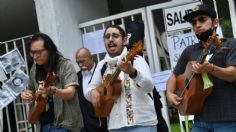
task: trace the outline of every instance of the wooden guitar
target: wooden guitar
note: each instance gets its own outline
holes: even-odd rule
[[[177,108],[180,114],[183,115],[196,115],[200,113],[204,104],[206,97],[210,95],[213,89],[211,88],[204,90],[203,82],[201,74],[196,74],[196,73],[192,71],[192,65],[193,61],[189,61],[191,62],[188,62],[184,73],[178,76],[177,79],[176,85],[177,88],[176,92],[178,96],[183,98],[183,99],[181,103]],[[214,53],[221,47],[221,43],[220,39],[216,36],[211,36],[208,40],[208,45],[204,48],[203,53],[198,60],[199,63],[203,63],[204,62],[207,55],[213,53]],[[207,75],[210,77],[211,77],[209,74]]]
[[[47,94],[38,94],[36,93],[33,98],[33,100],[29,105],[28,122],[34,124],[38,121],[41,114],[41,113],[45,111],[47,98]],[[47,87],[54,85],[57,81],[57,77],[55,73],[53,72],[49,72],[51,73],[48,73],[44,81],[45,82],[44,86]]]
[[[117,79],[121,71],[119,68],[116,68],[116,70],[111,76],[110,74],[106,75],[104,83],[102,84],[98,87],[95,89],[99,92],[100,96],[100,105],[101,106],[97,107],[94,106],[96,116],[99,117],[107,117],[110,113],[114,103],[120,96],[122,91],[121,80]],[[133,48],[131,49],[123,60],[123,61],[127,62],[133,60],[135,56],[142,52],[143,49],[141,41],[137,41],[139,42],[135,43]]]

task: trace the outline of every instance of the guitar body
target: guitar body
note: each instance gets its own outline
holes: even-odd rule
[[[32,101],[34,102],[30,103],[29,107],[30,107],[29,109],[28,122],[34,124],[38,121],[41,114],[44,110],[45,110],[46,106],[47,95],[39,95],[37,101]]]
[[[203,107],[206,97],[210,95],[213,89],[211,88],[204,90],[203,82],[201,74],[195,74],[191,80],[190,79],[192,73],[192,62],[188,62],[185,72],[177,77],[177,83],[176,81],[177,88],[176,92],[181,98],[181,95],[183,99],[181,103],[177,109],[181,115],[196,115],[200,113]],[[185,83],[189,82],[189,85],[186,87],[187,84]],[[189,81],[190,80],[190,83]]]
[[[34,124],[38,121],[41,114],[41,113],[45,111],[47,100],[47,94],[36,94],[33,99],[33,100],[29,105],[28,122]],[[44,87],[52,86],[56,84],[57,80],[57,77],[55,73],[54,72],[50,72],[49,74],[48,72],[46,79],[43,81],[45,82]]]
[[[107,117],[110,113],[112,108],[115,101],[120,97],[122,89],[121,86],[121,80],[116,79],[112,85],[112,88],[109,84],[109,83],[111,79],[111,75],[109,73],[105,78],[105,82],[103,84],[96,88],[100,95],[100,106],[98,107],[94,107],[95,111],[97,117]]]

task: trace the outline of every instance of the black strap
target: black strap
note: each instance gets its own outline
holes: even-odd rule
[[[89,84],[90,83],[92,78],[94,74],[94,72],[97,66],[97,64],[95,64],[95,68],[93,69],[91,77],[88,83]]]
[[[107,68],[107,62],[105,62],[101,70],[101,76],[103,76]]]
[[[153,100],[154,100],[152,95],[150,94],[152,93],[148,93],[149,97]]]

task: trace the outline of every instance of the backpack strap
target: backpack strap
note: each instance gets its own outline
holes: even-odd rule
[[[103,76],[107,68],[107,63],[106,61],[103,65],[102,69],[101,70],[101,76]]]
[[[153,95],[152,97],[151,93],[147,93],[149,97],[153,100]]]

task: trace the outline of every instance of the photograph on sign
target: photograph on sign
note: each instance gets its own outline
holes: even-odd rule
[[[183,4],[178,6],[172,7],[167,8],[163,9],[163,13],[164,17],[166,31],[171,31],[183,29],[190,28],[192,27],[191,24],[190,24],[182,18],[185,16],[185,15],[193,11],[193,8],[197,5],[202,3],[198,1],[196,1],[198,2],[190,3],[183,5]]]
[[[3,81],[7,79],[7,76],[6,76],[4,71],[1,65],[0,68],[0,81]]]
[[[0,109],[4,108],[5,107],[14,100],[17,98],[13,95],[11,93],[8,88],[6,88],[3,86],[0,90]]]
[[[23,72],[22,70],[18,69],[17,69],[14,74],[10,77],[10,79],[6,81],[4,85],[16,96],[17,96],[24,90],[25,90],[28,83],[28,79],[29,79],[28,75]]]
[[[23,65],[25,65],[24,60],[20,53],[18,49],[17,48],[7,53],[0,57],[0,63],[3,69],[7,74],[10,73]]]

